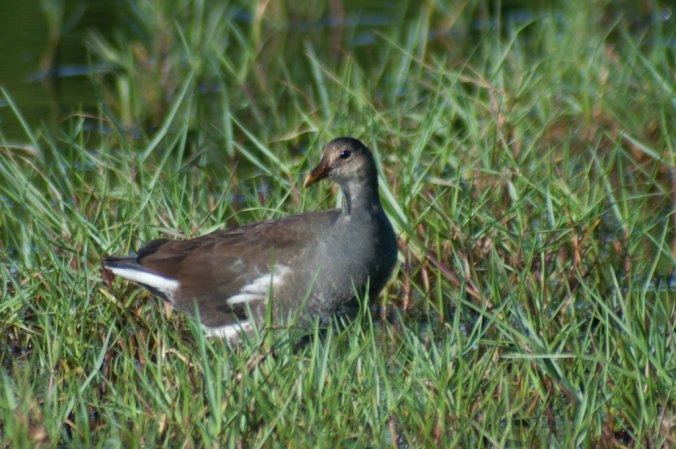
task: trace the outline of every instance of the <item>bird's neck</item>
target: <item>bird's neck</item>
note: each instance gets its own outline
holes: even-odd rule
[[[343,211],[350,215],[364,211],[371,211],[375,209],[380,209],[381,205],[379,200],[377,180],[374,178],[369,179],[351,180],[340,185],[344,198]]]

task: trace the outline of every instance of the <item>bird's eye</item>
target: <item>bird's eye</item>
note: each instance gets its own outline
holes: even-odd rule
[[[351,155],[351,151],[349,150],[344,150],[340,153],[339,157],[342,159],[346,159],[350,157]]]

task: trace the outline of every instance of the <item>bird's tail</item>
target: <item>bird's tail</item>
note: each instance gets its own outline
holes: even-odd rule
[[[107,257],[103,262],[104,267],[116,275],[126,279],[140,284],[152,292],[160,296],[164,299],[172,302],[175,293],[179,287],[179,281],[166,277],[150,270],[139,263],[138,258],[134,257]]]

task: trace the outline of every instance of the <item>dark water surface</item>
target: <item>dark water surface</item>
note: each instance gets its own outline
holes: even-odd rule
[[[135,32],[133,9],[138,6],[135,2],[126,0],[30,0],[24,1],[0,0],[0,84],[30,126],[55,125],[74,113],[97,113],[97,106],[100,102],[91,76],[92,72],[105,72],[113,69],[98,65],[93,60],[87,46],[93,32],[114,43],[119,36],[133,39]],[[361,3],[342,18],[342,27],[372,29],[394,25],[401,21],[406,5],[405,1],[397,0],[386,5],[369,0]],[[5,95],[0,94],[0,135],[8,142],[26,142],[26,136],[17,117]],[[311,22],[300,20],[286,24],[286,33],[302,36],[315,32],[325,33],[340,19],[330,17],[330,9],[327,17]],[[373,43],[373,33],[355,34],[354,45],[368,45]],[[253,20],[248,12],[244,10],[233,18],[244,24]]]
[[[144,32],[134,25],[139,17],[150,10],[143,1],[121,0],[0,0],[0,85],[11,98],[27,123],[33,127],[47,126],[53,127],[75,113],[98,115],[98,106],[101,101],[92,82],[92,72],[110,72],[115,68],[100,66],[87,48],[93,32],[114,44],[121,41],[130,42]],[[373,0],[335,0],[324,5],[308,3],[307,7],[289,4],[282,24],[274,25],[280,30],[267,45],[291,57],[304,57],[307,42],[318,43],[318,49],[334,51],[332,44],[346,29],[349,37],[340,44],[364,54],[381,50],[378,43],[377,33],[404,26],[419,14],[411,14],[423,6],[403,0],[384,2]],[[11,143],[25,143],[27,139],[19,121],[5,96],[0,94],[0,137]],[[527,2],[512,1],[511,9],[500,13],[501,20],[522,21],[532,18]],[[476,32],[492,28],[496,24],[489,9],[480,8],[482,17],[470,15],[472,24],[469,28]],[[458,48],[465,35],[443,26],[441,30],[429,30],[431,40],[452,40]],[[251,9],[240,6],[239,12],[233,14],[232,19],[244,28],[253,21]],[[299,11],[289,11],[293,7]]]
[[[92,60],[88,46],[93,32],[104,37],[108,42],[133,41],[141,31],[134,24],[139,19],[134,12],[151,10],[152,2],[125,0],[0,0],[0,84],[30,126],[54,126],[76,112],[97,115],[100,102],[90,75],[94,72],[113,71],[112,67],[105,67]],[[428,30],[428,40],[435,41],[443,55],[460,48],[472,48],[471,41],[477,39],[488,30],[520,26],[545,15],[557,16],[556,10],[562,6],[555,1],[531,2],[524,0],[504,0],[500,2],[480,2],[463,13],[465,5],[416,3],[404,0],[381,1],[375,0],[333,0],[326,3],[285,3],[284,23],[274,25],[281,31],[274,37],[277,42],[265,41],[274,51],[281,51],[290,58],[301,57],[307,52],[307,41],[321,43],[315,49],[334,50],[332,36],[337,39],[345,29],[350,37],[340,44],[358,52],[368,62],[368,53],[382,51],[382,39],[377,38],[377,33],[404,27],[426,7],[445,12],[450,17],[457,13],[460,17],[453,27],[440,22]],[[621,20],[629,22],[626,28],[640,32],[655,26],[666,26],[673,23],[672,7],[665,6],[656,13],[648,8],[628,8],[641,14],[624,13]],[[0,94],[0,138],[11,143],[27,142],[27,137],[5,95]],[[240,11],[231,18],[245,27],[253,21],[251,9],[240,6]],[[599,18],[616,9],[612,1],[597,10]],[[617,6],[629,7],[626,3],[615,2]]]
[[[0,0],[0,85],[12,99],[27,122],[32,126],[43,124],[54,125],[71,113],[82,110],[92,110],[97,103],[94,89],[88,76],[91,70],[87,48],[87,37],[92,29],[105,36],[109,35],[121,24],[123,0],[55,1],[28,0],[24,1]],[[0,95],[0,132],[7,141],[26,141],[25,136],[16,117],[4,95]]]

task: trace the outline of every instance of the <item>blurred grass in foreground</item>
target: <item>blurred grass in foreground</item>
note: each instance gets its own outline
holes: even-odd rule
[[[674,19],[656,4],[635,9],[632,2],[575,2],[568,8],[495,11],[482,3],[451,8],[431,3],[386,16],[292,2],[226,3],[202,1],[144,2],[127,3],[131,26],[114,41],[91,35],[92,60],[116,68],[98,78],[100,109],[70,116],[55,132],[24,120],[25,142],[9,142],[0,135],[0,243],[2,300],[0,304],[0,434],[3,447],[290,447],[669,447],[676,444],[674,255],[675,83]],[[342,332],[331,331],[294,350],[280,330],[236,348],[205,339],[191,321],[167,313],[147,293],[124,282],[103,283],[99,260],[106,254],[126,252],[157,236],[190,237],[228,226],[334,205],[336,189],[326,185],[305,192],[298,181],[319,156],[323,143],[342,134],[358,137],[377,153],[382,174],[382,198],[400,236],[400,266],[376,308]],[[8,91],[1,98],[22,118]]]

